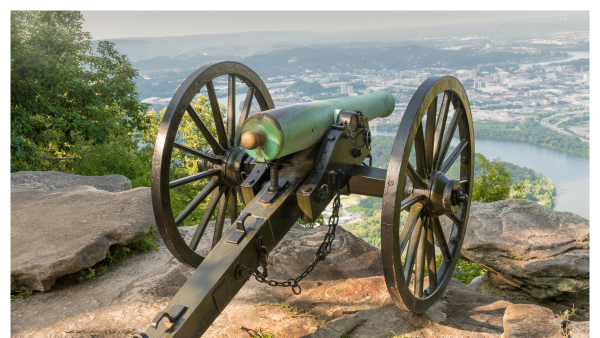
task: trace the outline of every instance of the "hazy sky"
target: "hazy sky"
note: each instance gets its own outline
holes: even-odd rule
[[[245,11],[228,12],[220,11],[203,12],[193,11],[82,11],[84,17],[83,30],[91,33],[94,39],[109,39],[129,37],[151,37],[230,33],[250,31],[273,31],[306,30],[314,31],[335,30],[357,30],[395,28],[453,24],[466,24],[510,20],[532,20],[587,15],[587,12],[549,11],[523,11],[519,12],[481,11],[428,11],[373,11],[369,12],[359,11],[334,12],[330,11],[315,12],[301,11]]]

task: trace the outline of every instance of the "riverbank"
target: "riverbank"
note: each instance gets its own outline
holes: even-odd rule
[[[476,137],[475,142],[475,150],[490,159],[499,157],[504,161],[516,164],[522,167],[529,168],[551,179],[554,183],[556,194],[554,210],[572,212],[585,218],[589,219],[589,157],[580,156],[561,151],[550,149],[524,142],[506,140],[488,139]],[[381,132],[373,129],[373,135],[395,137],[396,132]],[[460,142],[458,138],[452,140],[453,147]]]
[[[558,151],[566,152],[575,155],[584,156],[589,158],[589,144],[581,140],[579,136],[561,134],[547,128],[534,120],[530,120],[522,124],[517,125],[506,123],[473,123],[474,131],[474,136],[477,138],[494,139],[524,142]],[[377,126],[377,132],[390,132],[391,136],[395,136],[395,132],[398,128],[398,124],[381,124]]]
[[[514,124],[498,123],[474,123],[474,136],[478,138],[496,139],[525,142],[547,148],[565,152],[575,155],[584,156],[589,158],[589,144],[581,141],[578,136],[561,134],[547,128],[534,120],[530,120],[522,124],[518,125],[519,129],[516,129]]]

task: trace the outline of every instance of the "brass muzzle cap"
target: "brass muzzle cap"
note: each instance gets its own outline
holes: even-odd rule
[[[241,143],[244,148],[248,150],[252,150],[258,147],[262,147],[266,144],[267,136],[264,131],[257,129],[257,130],[245,132],[241,137]]]

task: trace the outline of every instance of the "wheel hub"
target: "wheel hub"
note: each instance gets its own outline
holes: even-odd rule
[[[222,177],[225,183],[232,188],[239,187],[243,179],[243,173],[242,175],[243,168],[242,164],[244,160],[248,156],[246,152],[243,147],[236,146],[228,148],[224,157],[224,163],[222,166]]]
[[[462,193],[461,185],[459,181],[450,179],[447,175],[439,171],[434,171],[430,182],[424,203],[435,216],[440,216],[449,213],[456,214],[459,204],[464,201],[466,197]]]

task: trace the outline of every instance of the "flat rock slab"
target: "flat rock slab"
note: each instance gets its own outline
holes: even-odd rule
[[[560,212],[549,209],[531,201],[510,199],[491,203],[472,203],[470,216],[461,253],[465,259],[482,265],[492,272],[490,278],[496,287],[517,290],[537,299],[558,298],[572,294],[585,294],[589,292],[589,220],[569,212]]]
[[[83,176],[51,171],[20,171],[22,172],[11,173],[11,192],[16,192],[34,190],[54,190],[68,187],[81,186],[91,186],[97,189],[112,192],[116,192],[130,190],[132,187],[131,181],[125,177],[121,175],[91,176]]]
[[[561,317],[557,317],[550,309],[536,305],[526,304],[515,304],[508,307],[505,312],[503,320],[504,332],[504,338],[528,338],[532,337],[547,338],[561,338],[565,337],[582,338],[589,338],[589,322],[572,322]]]
[[[351,337],[390,337],[392,331],[400,335],[406,333],[411,337],[499,337],[503,331],[502,322],[504,311],[512,303],[475,293],[456,280],[452,280],[442,298],[425,315],[415,315],[392,304],[382,276],[380,251],[339,227],[332,252],[301,284],[303,293],[295,296],[289,288],[275,288],[258,282],[253,278],[247,282],[204,335],[204,337],[253,337],[257,332],[274,333],[274,337],[340,337],[342,331],[352,331]],[[106,338],[130,338],[132,334],[145,331],[156,314],[162,310],[194,271],[175,260],[162,243],[158,251],[139,254],[126,260],[123,265],[110,269],[103,277],[73,285],[59,285],[48,292],[34,293],[32,297],[11,302],[11,336],[17,338],[25,337]],[[272,278],[285,279],[299,275],[314,258],[317,246],[326,230],[324,226],[308,230],[296,224],[271,254],[269,261],[275,264],[269,271]],[[211,243],[211,238],[202,238],[198,251],[206,254]],[[196,226],[181,228],[186,240],[190,240]],[[215,223],[211,222],[205,233],[211,234]],[[324,335],[331,332],[338,335]]]
[[[138,241],[155,225],[151,202],[150,188],[141,188],[120,192],[109,192],[89,186],[77,186],[51,190],[37,190],[15,191],[11,192],[11,292],[26,287],[31,290],[48,291],[57,278],[91,266],[105,258],[109,247],[116,244],[125,245]]]

